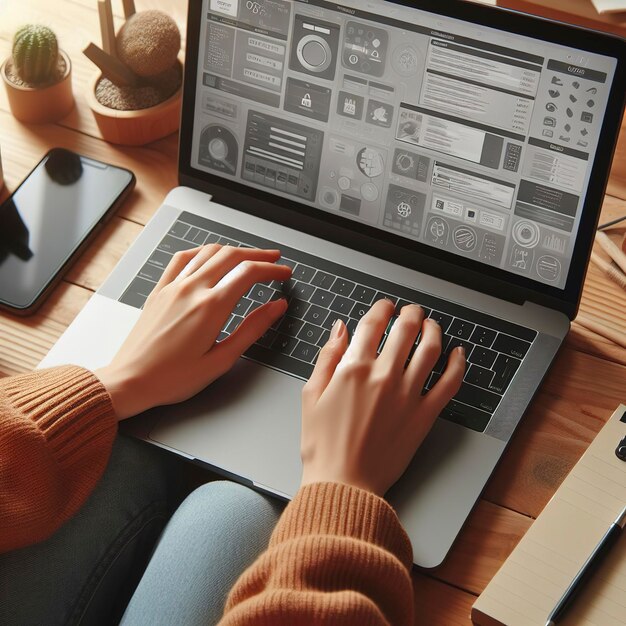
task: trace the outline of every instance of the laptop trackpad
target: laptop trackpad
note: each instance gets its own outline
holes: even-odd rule
[[[155,409],[161,418],[150,432],[149,439],[192,456],[215,467],[244,479],[248,479],[291,497],[298,490],[301,474],[300,447],[301,402],[302,381],[245,359],[240,359],[232,370],[195,397],[185,403]]]

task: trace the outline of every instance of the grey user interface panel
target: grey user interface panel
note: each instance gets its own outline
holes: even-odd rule
[[[338,4],[317,0],[294,2],[283,0],[203,0],[191,166],[330,212],[562,289],[565,284],[617,60],[377,0]]]

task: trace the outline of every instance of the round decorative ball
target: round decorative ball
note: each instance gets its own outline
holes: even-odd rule
[[[147,10],[135,14],[128,19],[119,31],[116,39],[118,58],[139,76],[148,78],[155,76],[172,68],[176,63],[181,44],[181,37],[180,32],[175,22],[170,16],[159,10]]]

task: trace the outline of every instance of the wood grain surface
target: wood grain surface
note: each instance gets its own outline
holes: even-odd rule
[[[574,323],[565,345],[527,413],[502,460],[444,565],[436,570],[414,572],[416,625],[468,625],[471,604],[500,566],[619,402],[626,400],[626,350]],[[28,319],[0,313],[0,377],[33,369],[115,266],[167,193],[177,183],[177,139],[176,134],[145,147],[123,148],[103,143],[83,92],[95,69],[80,52],[90,40],[100,44],[96,0],[6,0],[0,3],[0,60],[8,55],[13,31],[24,22],[40,22],[51,26],[59,36],[61,46],[72,58],[76,109],[57,125],[23,126],[10,115],[4,90],[0,90],[0,144],[7,188],[13,190],[51,146],[62,146],[133,170],[137,177],[137,189],[67,275],[38,313]],[[592,264],[587,274],[580,311],[617,331],[626,334],[626,294]],[[603,222],[626,213],[626,133],[622,132],[602,212]],[[160,7],[175,18],[184,32],[187,3],[182,0],[136,0],[137,10]],[[112,2],[117,26],[121,23],[122,2]],[[617,243],[624,232],[624,228],[611,232]],[[567,11],[568,3],[564,0],[558,8]],[[607,258],[597,245],[594,251]]]

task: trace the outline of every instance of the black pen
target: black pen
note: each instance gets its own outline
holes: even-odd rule
[[[574,578],[553,610],[550,614],[545,626],[555,626],[562,618],[578,592],[590,576],[595,570],[617,540],[626,524],[626,506],[611,525],[591,554]]]

